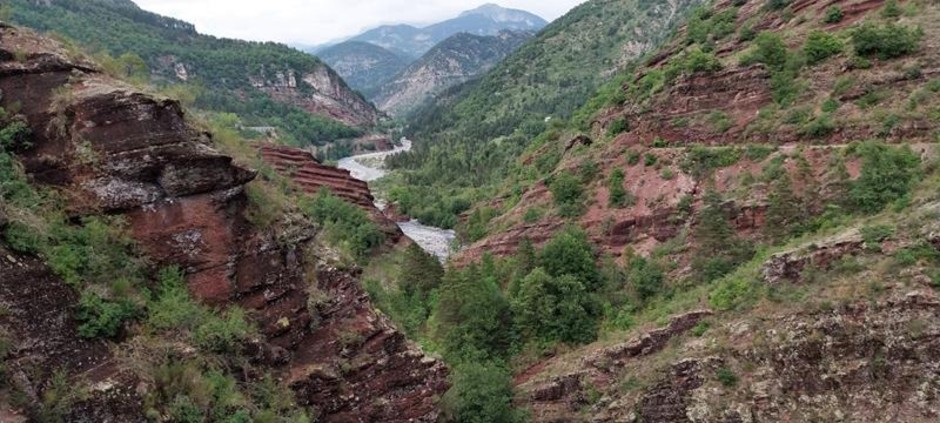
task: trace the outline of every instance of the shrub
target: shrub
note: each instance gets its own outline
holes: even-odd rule
[[[824,138],[830,135],[835,131],[836,127],[832,122],[828,114],[824,114],[809,122],[801,129],[801,133],[806,136],[813,138]]]
[[[733,123],[727,113],[720,111],[715,110],[711,112],[708,116],[708,120],[711,125],[716,132],[723,133],[727,132],[733,125]]]
[[[826,10],[824,19],[824,23],[833,24],[841,22],[844,18],[844,13],[841,7],[837,6],[831,6]]]
[[[908,194],[920,176],[920,159],[909,147],[893,148],[882,143],[872,142],[860,144],[856,151],[862,158],[861,176],[850,184],[849,196],[855,210],[865,213],[875,213],[880,211],[889,203],[900,199]]]
[[[765,7],[769,10],[774,11],[781,10],[785,8],[789,5],[792,0],[767,0]]]
[[[902,10],[898,4],[897,0],[886,0],[885,4],[881,10],[880,15],[884,18],[896,18],[901,16]]]
[[[720,70],[722,66],[720,62],[714,54],[705,52],[699,48],[692,48],[683,59],[681,66],[682,70],[690,73],[707,72],[712,72]]]
[[[608,128],[607,132],[608,136],[615,136],[629,130],[629,126],[626,118],[621,117],[611,122]]]
[[[700,179],[717,169],[727,167],[733,165],[739,161],[741,157],[741,152],[738,148],[724,147],[707,147],[699,145],[695,145],[688,149],[685,156],[680,165],[682,171],[698,179]]]
[[[658,158],[659,157],[654,154],[650,153],[646,153],[644,156],[644,165],[648,167],[650,166],[654,166],[658,162]]]
[[[595,262],[596,258],[592,245],[586,234],[576,228],[568,228],[557,233],[543,248],[539,257],[540,266],[551,276],[558,277],[565,275],[573,275],[583,282],[589,291],[595,291],[600,285],[601,279]]]
[[[719,381],[723,386],[728,387],[732,387],[738,384],[738,378],[734,372],[727,367],[723,367],[717,371],[717,377]]]
[[[633,257],[628,264],[627,280],[631,283],[639,298],[642,303],[657,295],[662,293],[665,274],[658,264],[641,257]]]
[[[838,110],[840,106],[839,102],[833,98],[829,98],[822,104],[821,108],[822,112],[827,113],[832,113]]]
[[[743,64],[761,63],[774,70],[782,70],[786,64],[788,59],[788,53],[786,45],[778,34],[767,32],[762,32],[755,38],[755,46],[750,53],[742,59]]]
[[[844,45],[838,38],[826,32],[815,30],[810,33],[803,47],[803,51],[809,64],[812,65],[822,62],[831,57],[837,55],[843,51]]]
[[[565,217],[577,217],[583,213],[585,206],[584,192],[581,179],[567,172],[562,172],[553,179],[549,187],[553,195],[554,201],[559,210],[559,214]]]
[[[237,347],[251,334],[252,329],[246,319],[245,312],[239,308],[232,308],[225,311],[222,315],[208,314],[203,323],[197,327],[193,334],[193,342],[200,348],[204,350],[219,353],[230,353],[235,352]]]
[[[608,188],[609,192],[608,205],[610,207],[623,208],[629,206],[634,200],[630,194],[626,190],[623,185],[625,176],[623,170],[618,168],[613,171],[610,176],[608,182]]]
[[[315,196],[302,198],[299,205],[305,215],[324,227],[332,241],[342,244],[348,248],[352,254],[360,258],[365,257],[373,250],[384,243],[384,235],[375,223],[371,221],[365,211],[355,205],[345,201],[333,194],[327,189],[321,189]]]
[[[632,166],[637,165],[640,161],[641,155],[639,152],[633,151],[631,150],[628,154],[627,160],[627,164]]]
[[[924,34],[922,29],[901,26],[891,23],[884,25],[877,25],[871,22],[865,22],[854,30],[851,35],[857,55],[865,57],[875,57],[884,60],[900,57],[913,53],[919,48],[919,44]]]
[[[511,374],[504,367],[492,362],[468,362],[457,365],[451,377],[452,387],[444,397],[445,421],[454,421],[472,423],[522,423],[524,419],[519,412],[512,408],[512,400],[514,396]]]
[[[106,337],[111,338],[116,336],[126,321],[136,318],[139,314],[139,309],[135,304],[127,300],[114,301],[105,299],[95,294],[86,292],[81,296],[76,313],[76,318],[80,323],[78,330],[80,336],[87,338]]]
[[[595,339],[599,308],[583,283],[575,275],[567,274],[555,277],[551,276],[542,268],[537,268],[522,280],[518,294],[513,300],[513,309],[521,332],[546,342],[560,341],[570,343],[587,343]]]
[[[437,340],[449,359],[460,360],[477,360],[502,359],[507,357],[516,337],[514,333],[510,305],[503,295],[495,279],[484,275],[476,265],[457,271],[447,271],[438,293],[438,297],[432,316],[433,337]]]

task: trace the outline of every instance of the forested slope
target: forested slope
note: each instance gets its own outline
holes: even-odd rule
[[[364,128],[374,125],[380,114],[358,94],[349,89],[334,71],[314,57],[283,45],[225,39],[199,34],[192,24],[144,11],[129,1],[77,0],[59,0],[52,2],[13,0],[8,3],[12,21],[25,26],[62,35],[81,44],[82,48],[104,52],[119,59],[101,61],[113,67],[121,68],[128,76],[148,79],[147,71],[160,84],[183,86],[177,92],[193,99],[198,108],[238,113],[248,126],[273,126],[281,128],[296,144],[321,144],[337,138],[355,136]]]

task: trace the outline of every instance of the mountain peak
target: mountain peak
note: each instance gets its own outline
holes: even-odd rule
[[[477,15],[484,16],[496,22],[524,22],[531,21],[536,22],[540,21],[544,22],[544,20],[536,15],[523,10],[506,8],[494,3],[488,3],[471,10],[466,11],[460,14],[460,17],[474,16]]]

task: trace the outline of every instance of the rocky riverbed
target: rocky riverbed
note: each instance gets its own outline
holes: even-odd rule
[[[452,245],[456,237],[455,231],[424,225],[415,219],[408,222],[399,222],[398,225],[407,237],[413,240],[427,252],[436,256],[442,261],[446,261],[452,253]],[[400,146],[388,151],[353,156],[344,158],[338,161],[338,167],[350,171],[351,175],[358,179],[369,182],[380,179],[388,173],[384,167],[384,159],[391,155],[411,150],[412,141],[405,139]],[[384,209],[386,203],[377,193],[373,192],[376,198],[376,204],[380,209]]]

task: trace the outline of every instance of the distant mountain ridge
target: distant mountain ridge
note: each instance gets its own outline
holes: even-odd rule
[[[458,17],[421,28],[405,24],[380,26],[353,37],[349,40],[369,42],[392,51],[401,51],[415,58],[422,56],[437,44],[453,35],[463,32],[478,35],[495,35],[503,30],[526,31],[538,31],[549,23],[539,16],[523,10],[504,8],[495,4],[487,4],[478,8],[461,13]]]
[[[362,41],[346,41],[321,51],[317,56],[322,60],[327,63],[352,87],[367,96],[374,92],[392,76],[400,72],[408,66],[412,59],[403,54],[398,54],[382,47]]]
[[[401,117],[432,96],[454,86],[467,81],[483,73],[505,58],[533,37],[534,33],[530,31],[503,31],[494,36],[482,36],[465,33],[459,33],[441,42],[422,57],[402,71],[381,87],[381,89],[372,99],[379,109]]]

